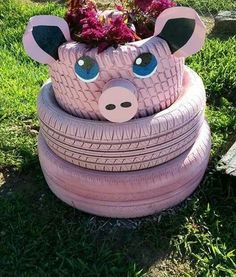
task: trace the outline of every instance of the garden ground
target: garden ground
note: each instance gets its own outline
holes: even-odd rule
[[[187,60],[188,65],[198,72],[203,79],[206,87],[208,104],[207,115],[212,131],[213,146],[211,159],[207,173],[200,187],[189,200],[173,210],[141,220],[114,220],[95,217],[78,211],[64,204],[53,195],[48,188],[42,175],[38,160],[36,146],[37,142],[38,124],[36,113],[36,100],[40,87],[48,77],[47,67],[33,62],[24,52],[21,41],[23,32],[29,18],[37,14],[51,14],[64,16],[64,4],[41,1],[5,0],[0,2],[0,210],[0,276],[128,276],[236,276],[236,270],[236,181],[216,171],[216,164],[235,139],[236,127],[236,37],[227,37],[210,34],[203,51]],[[185,1],[189,4],[212,13],[216,10],[232,8],[233,1],[209,0],[209,5],[204,1]]]

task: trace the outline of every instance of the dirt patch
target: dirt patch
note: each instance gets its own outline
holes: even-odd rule
[[[23,172],[23,173],[15,171],[12,169],[0,169],[0,195],[5,196],[15,192],[24,192],[31,191],[35,188],[34,183],[35,185],[35,181],[38,177],[37,171],[33,170],[30,170],[30,172]],[[42,175],[41,173],[40,176]]]

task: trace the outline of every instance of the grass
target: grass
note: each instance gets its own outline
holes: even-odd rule
[[[224,1],[216,0],[177,0],[176,2],[180,3],[182,5],[188,6],[192,7],[201,13],[216,14],[218,11],[223,10],[231,10],[235,8],[236,7],[236,3],[232,0],[222,0]]]
[[[212,131],[213,142],[212,157],[207,173],[200,187],[191,199],[177,209],[139,221],[106,220],[77,211],[59,201],[48,189],[41,172],[36,151],[38,124],[36,113],[36,98],[41,85],[48,77],[47,67],[39,65],[26,56],[22,48],[21,39],[26,24],[30,16],[37,14],[48,14],[63,15],[63,5],[56,3],[35,3],[10,0],[0,1],[0,147],[0,276],[137,276],[236,276],[235,254],[236,242],[236,193],[235,180],[225,176],[215,170],[216,165],[221,156],[235,139],[236,127],[236,56],[236,37],[217,38],[212,35],[208,37],[204,50],[187,60],[188,64],[202,76],[207,90],[208,104],[207,114]],[[208,9],[228,8],[233,1],[211,1]]]

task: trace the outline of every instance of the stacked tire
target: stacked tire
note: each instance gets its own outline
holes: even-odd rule
[[[182,7],[166,8],[156,19],[153,35],[148,38],[120,44],[102,51],[97,47],[89,48],[87,44],[71,40],[72,31],[66,21],[59,17],[47,15],[34,16],[29,21],[23,37],[23,43],[26,53],[34,60],[48,65],[51,79],[43,86],[38,98],[38,113],[40,124],[40,131],[38,145],[39,158],[44,175],[51,190],[62,200],[72,206],[86,212],[109,217],[126,218],[139,217],[162,211],[179,203],[191,194],[199,184],[205,172],[209,159],[211,144],[210,130],[204,116],[206,103],[206,94],[201,78],[193,71],[185,66],[185,58],[197,53],[203,46],[206,34],[206,29],[198,14],[192,8]],[[110,21],[115,11],[105,11],[104,16]]]
[[[102,216],[122,218],[140,217],[162,211],[179,203],[191,194],[199,184],[203,176],[208,163],[211,144],[210,130],[204,116],[206,100],[205,90],[201,78],[193,71],[185,66],[184,73],[183,86],[176,101],[167,108],[152,115],[136,118],[124,123],[113,123],[106,121],[84,118],[71,114],[63,109],[61,104],[57,102],[51,80],[44,85],[38,98],[38,114],[40,122],[40,131],[38,149],[41,166],[47,182],[52,191],[62,200],[68,204],[83,211]]]

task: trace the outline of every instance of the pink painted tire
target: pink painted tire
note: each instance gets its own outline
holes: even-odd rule
[[[58,50],[59,60],[52,63],[49,65],[52,84],[58,104],[68,113],[81,118],[103,120],[105,120],[98,106],[99,100],[105,86],[110,80],[119,79],[123,79],[128,80],[136,87],[138,100],[138,110],[135,118],[142,117],[154,114],[167,108],[174,103],[181,93],[184,68],[184,59],[175,57],[171,53],[167,43],[163,40],[157,37],[153,37],[146,40],[132,43],[128,43],[115,49],[111,47],[98,55],[96,48],[88,51],[87,46],[81,43],[71,42],[61,45]],[[94,81],[90,83],[86,83],[80,80],[75,74],[74,67],[78,59],[85,55],[97,60],[100,70],[99,77]],[[146,52],[150,52],[157,58],[158,62],[157,72],[148,78],[142,79],[135,76],[132,70],[132,66],[135,60],[140,54]]]
[[[38,149],[41,166],[48,185],[58,198],[72,206],[86,212],[102,216],[120,218],[131,218],[144,216],[159,212],[180,203],[194,191],[202,179],[208,163],[211,144],[210,131],[207,123],[205,122],[202,127],[195,143],[191,148],[178,157],[164,164],[148,169],[133,172],[121,173],[102,172],[85,169],[74,165],[63,160],[52,152],[41,135],[39,136]]]
[[[81,119],[68,114],[61,110],[57,104],[54,97],[52,88],[50,83],[44,86],[38,100],[38,113],[40,121],[41,132],[52,151],[65,160],[76,165],[94,170],[107,171],[130,171],[148,168],[161,164],[178,156],[188,149],[195,141],[204,120],[205,96],[205,89],[199,76],[191,70],[186,68],[184,82],[185,87],[182,96],[171,107],[153,116],[132,120],[126,123],[118,124]]]

